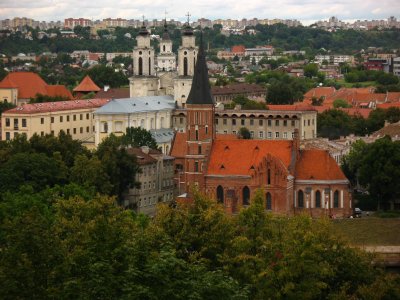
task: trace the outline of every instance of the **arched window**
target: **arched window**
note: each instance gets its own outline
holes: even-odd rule
[[[184,71],[183,69],[184,73],[183,71],[184,74],[182,75],[187,76],[188,76],[188,61],[186,57],[184,59],[184,67],[183,65]]]
[[[298,207],[303,208],[304,206],[304,194],[302,190],[299,190],[298,193]]]
[[[315,192],[315,206],[316,208],[320,208],[321,206],[321,193],[319,190]]]
[[[138,75],[143,75],[143,62],[142,57],[139,57],[138,63],[139,67],[138,65],[138,71],[139,69]]]
[[[164,44],[163,47],[163,52],[165,52],[165,48],[166,49]]]
[[[267,171],[267,184],[270,185],[271,183],[271,172],[269,168]]]
[[[243,189],[242,194],[243,201],[243,205],[250,205],[250,191],[248,187],[246,185]]]
[[[334,202],[333,204],[334,208],[338,208],[339,206],[339,192],[337,189],[334,193]]]
[[[218,186],[217,189],[217,199],[218,203],[223,203],[224,201],[224,193],[223,188],[222,186]]]
[[[149,75],[151,75],[151,58],[149,58],[148,61]]]
[[[268,192],[266,195],[266,209],[268,210],[272,210],[272,197],[270,193]]]

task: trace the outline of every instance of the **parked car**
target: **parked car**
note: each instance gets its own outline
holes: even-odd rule
[[[360,218],[362,215],[362,210],[359,208],[355,208],[354,211],[354,217],[356,218]]]

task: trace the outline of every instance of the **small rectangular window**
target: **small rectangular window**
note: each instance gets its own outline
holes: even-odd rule
[[[41,124],[44,124],[44,118],[41,118]]]
[[[51,123],[54,123],[54,117],[51,117]]]
[[[284,120],[283,122],[283,126],[285,126],[286,128],[287,124],[287,120]]]
[[[223,119],[223,125],[227,125],[227,119]]]
[[[268,120],[268,126],[272,126],[272,121],[270,120]]]
[[[244,126],[245,124],[245,119],[241,119],[241,125]]]
[[[260,131],[259,134],[259,138],[263,138],[263,131]]]
[[[91,127],[87,126],[86,131],[88,134],[90,130],[89,128]]]
[[[279,138],[279,132],[276,132],[275,135],[276,138]]]
[[[6,140],[10,140],[11,139],[10,136],[10,132],[6,132]]]
[[[63,116],[60,116],[59,118],[60,122],[63,122]]]
[[[68,114],[66,117],[66,121],[69,122],[70,120],[70,116]]]
[[[76,128],[73,128],[73,134],[76,134]]]
[[[291,123],[291,124],[294,128],[295,124],[295,120],[292,120]]]
[[[259,126],[263,126],[263,120],[261,118],[259,121]]]
[[[83,131],[83,127],[80,127],[80,132],[82,135]]]
[[[11,119],[7,118],[5,120],[5,126],[8,127],[10,126],[10,120]]]
[[[86,115],[86,119],[89,120],[90,118],[90,116],[88,112]]]
[[[232,119],[232,125],[236,125],[236,119]]]
[[[275,120],[275,126],[279,126],[279,120]]]
[[[73,121],[76,121],[76,115],[73,115]]]
[[[250,126],[254,125],[254,119],[250,119]]]
[[[80,114],[80,120],[83,120],[83,114]]]
[[[26,119],[22,119],[22,127],[27,127],[27,123]]]

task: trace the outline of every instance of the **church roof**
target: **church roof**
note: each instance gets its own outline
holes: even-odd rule
[[[101,90],[93,81],[88,74],[85,77],[78,86],[73,89],[74,92],[97,92]]]
[[[165,19],[164,26],[164,31],[162,37],[162,39],[163,41],[170,40],[170,38],[169,34],[166,20]]]
[[[193,30],[192,27],[188,24],[190,23],[186,23],[186,25],[184,27],[182,34],[185,36],[193,36],[194,32],[193,34]]]
[[[113,99],[107,104],[95,111],[95,114],[127,114],[131,113],[144,112],[166,110],[171,110],[175,108],[175,103],[172,96],[145,96],[143,97],[139,97],[120,99]]]
[[[186,104],[214,104],[213,98],[211,92],[208,75],[208,71],[205,56],[203,44],[202,35],[201,35],[199,51],[198,50],[197,61],[195,67],[194,75],[190,92],[187,99]]]
[[[149,34],[149,33],[143,21],[143,24],[140,29],[139,31],[139,35],[144,36],[148,36]]]

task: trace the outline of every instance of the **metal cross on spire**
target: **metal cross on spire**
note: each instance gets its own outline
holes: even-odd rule
[[[190,16],[191,16],[189,12],[188,11],[186,15],[187,19],[187,23],[189,26],[190,22],[189,24],[190,20]]]

